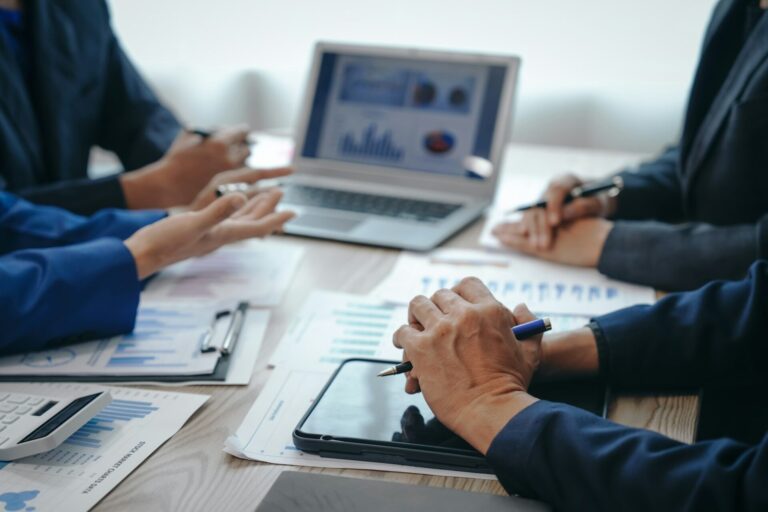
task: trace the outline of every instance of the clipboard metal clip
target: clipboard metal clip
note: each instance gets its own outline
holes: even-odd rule
[[[240,301],[234,311],[226,310],[219,311],[215,313],[210,325],[203,335],[201,341],[200,351],[204,354],[218,350],[223,355],[228,355],[233,352],[239,339],[249,305],[248,301]],[[217,326],[220,320],[231,315],[230,322],[223,340],[222,344],[218,347],[212,344]]]

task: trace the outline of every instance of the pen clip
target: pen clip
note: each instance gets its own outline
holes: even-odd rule
[[[249,304],[247,301],[240,301],[233,313],[228,329],[225,335],[224,340],[219,350],[222,355],[228,355],[233,352],[240,336]]]

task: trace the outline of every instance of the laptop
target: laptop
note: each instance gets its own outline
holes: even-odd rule
[[[317,43],[297,131],[297,142],[293,165],[296,173],[284,183],[284,197],[281,208],[296,211],[298,217],[284,227],[287,233],[335,240],[420,251],[432,249],[478,217],[494,198],[502,154],[508,135],[520,60],[516,57],[325,43]]]

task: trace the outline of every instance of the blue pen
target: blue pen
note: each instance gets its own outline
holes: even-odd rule
[[[519,340],[523,340],[551,330],[551,320],[547,317],[514,326],[512,330],[515,336]],[[380,377],[405,373],[412,370],[412,365],[409,360],[389,368],[377,374]]]

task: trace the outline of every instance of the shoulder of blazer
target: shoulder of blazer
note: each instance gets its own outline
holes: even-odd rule
[[[692,143],[691,149],[684,164],[690,176],[689,183],[691,182],[713,144],[715,138],[733,105],[738,99],[750,79],[760,66],[768,57],[768,12],[763,14],[732,66],[729,74],[712,104],[697,133]]]

